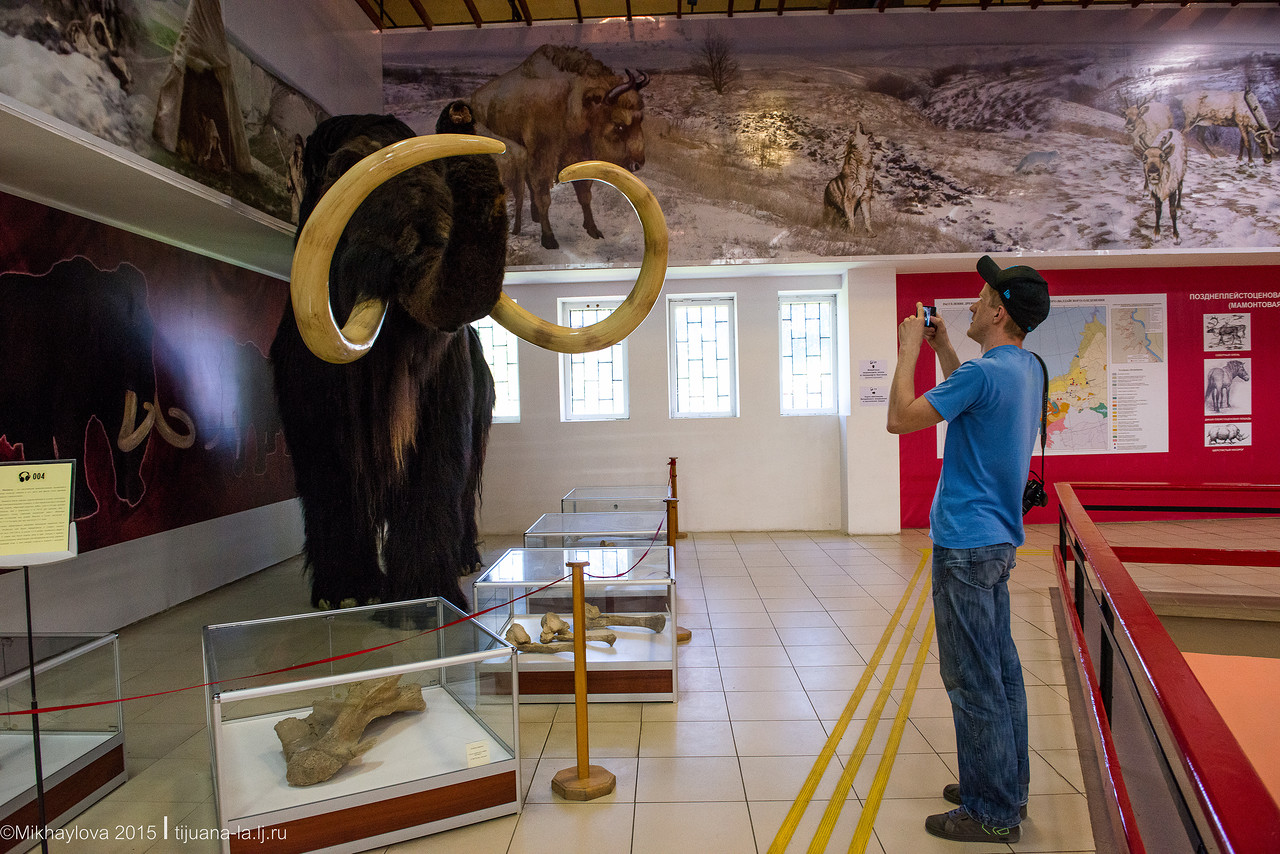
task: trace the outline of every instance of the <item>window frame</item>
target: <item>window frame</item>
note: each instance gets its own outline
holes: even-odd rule
[[[832,291],[778,292],[778,364],[779,386],[779,413],[785,417],[795,417],[837,415],[841,412],[840,385],[840,343],[839,294]],[[789,373],[785,370],[788,354],[785,348],[783,307],[787,305],[804,304],[821,303],[828,305],[830,330],[828,359],[829,363],[830,402],[827,406],[812,408],[786,407],[787,379],[802,376],[793,370]],[[793,402],[798,395],[792,390],[791,395]]]
[[[495,392],[495,405],[492,419],[493,423],[520,423],[521,418],[519,338],[509,331],[489,315],[471,324],[479,336],[486,361],[494,378]],[[507,380],[499,380],[499,372],[495,370],[494,354],[491,350],[493,339],[497,336],[504,336],[511,341],[502,345],[502,350],[512,356],[505,361]],[[514,408],[514,413],[498,414],[504,401]],[[504,386],[512,393],[501,393]]]
[[[670,419],[715,418],[738,418],[740,413],[740,408],[737,300],[735,293],[716,293],[712,294],[676,294],[667,296],[668,377],[669,389],[668,396]],[[681,411],[679,337],[677,333],[676,312],[678,308],[692,305],[713,306],[723,304],[728,308],[727,326],[728,340],[725,345],[729,374],[726,380],[729,410],[699,410]]]
[[[606,350],[580,354],[562,354],[559,360],[561,411],[561,422],[617,421],[630,420],[629,394],[630,388],[627,339],[625,339]],[[574,360],[580,359],[584,361],[594,358],[601,352],[613,353],[615,383],[620,383],[621,412],[613,413],[573,413],[573,402]],[[618,308],[625,299],[619,296],[603,297],[562,297],[557,299],[557,314],[562,325],[571,327],[571,312],[583,309],[609,309],[610,313]]]

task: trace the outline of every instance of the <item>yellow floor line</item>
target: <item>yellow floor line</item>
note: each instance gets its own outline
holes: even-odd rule
[[[931,550],[925,550],[923,557],[904,594],[897,606],[858,684],[825,744],[801,790],[779,829],[769,849],[767,854],[782,854],[792,839],[801,819],[811,800],[857,708],[861,701],[897,627],[902,615],[931,556]]]
[[[895,686],[903,659],[914,636],[914,632],[925,603],[929,598],[930,584],[928,580],[921,588],[917,603],[892,660],[888,671],[855,748],[840,777],[808,850],[810,854],[820,854],[825,850],[857,773],[873,738],[891,691]]]
[[[874,826],[874,822],[895,763],[902,736],[908,721],[910,710],[927,657],[934,631],[934,617],[930,614],[912,669],[903,698],[894,721],[887,744],[870,791],[863,805],[863,811],[848,850],[850,854],[864,854]]]

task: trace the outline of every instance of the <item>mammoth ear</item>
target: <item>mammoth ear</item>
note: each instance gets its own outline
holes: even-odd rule
[[[600,89],[593,88],[583,92],[582,103],[584,108],[591,108],[599,105],[604,102],[606,93]]]

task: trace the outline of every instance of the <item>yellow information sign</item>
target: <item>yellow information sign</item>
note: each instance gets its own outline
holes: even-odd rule
[[[15,556],[55,553],[69,550],[74,460],[59,461],[0,463],[0,558]]]

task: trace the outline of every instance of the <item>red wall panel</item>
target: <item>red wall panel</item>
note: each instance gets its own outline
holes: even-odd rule
[[[1270,393],[1280,378],[1280,266],[1222,267],[1044,270],[1052,295],[1165,294],[1167,299],[1166,349],[1169,389],[1169,451],[1164,453],[1049,455],[1046,465],[1046,481],[1098,481],[1196,483],[1280,483],[1280,460],[1273,451],[1280,415],[1280,399]],[[1205,447],[1206,422],[1214,420],[1205,417],[1204,360],[1229,356],[1251,360],[1251,445]],[[902,526],[928,527],[928,513],[941,465],[934,428],[901,437]],[[939,300],[976,297],[983,284],[976,272],[966,273],[914,274],[897,277],[899,316],[914,312],[916,301],[931,304]],[[1204,315],[1211,313],[1249,313],[1251,325],[1250,349],[1231,354],[1204,352]],[[916,393],[921,394],[936,383],[936,360],[929,351],[917,364]],[[1049,507],[1035,509],[1026,517],[1029,523],[1057,522],[1057,499],[1051,487]],[[952,336],[964,335],[964,329],[952,330]]]

